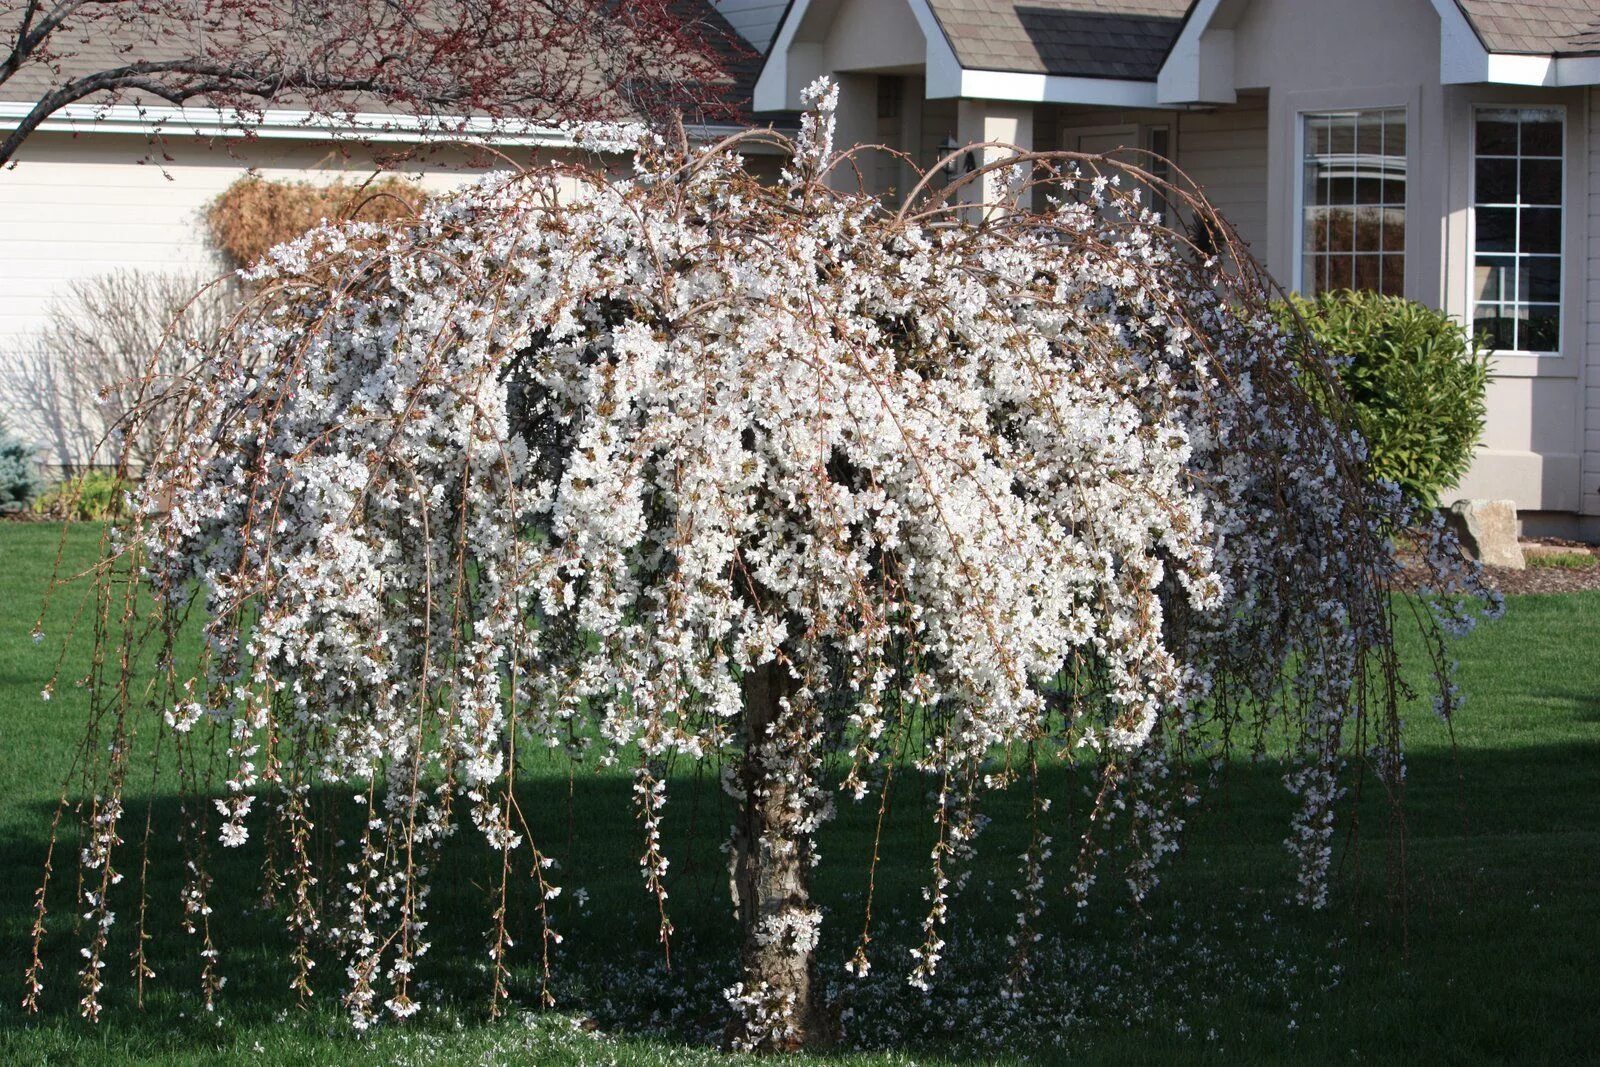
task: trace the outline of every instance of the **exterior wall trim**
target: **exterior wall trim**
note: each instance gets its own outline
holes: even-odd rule
[[[68,104],[38,126],[39,131],[50,132],[139,135],[172,134],[219,137],[248,135],[261,138],[304,140],[322,138],[394,143],[473,142],[499,145],[568,148],[578,145],[570,128],[522,122],[509,122],[481,116],[426,119],[411,114],[355,113],[330,122],[330,117],[300,110],[270,109],[257,116],[230,109],[80,104]],[[32,103],[0,102],[0,129],[13,129],[32,111]],[[745,128],[733,125],[706,124],[687,127],[694,140],[720,139]]]
[[[1285,267],[1279,272],[1294,292],[1303,292],[1305,188],[1300,174],[1305,152],[1305,114],[1402,108],[1406,113],[1406,154],[1407,166],[1403,292],[1407,298],[1429,303],[1437,302],[1438,278],[1429,276],[1429,263],[1438,256],[1439,248],[1426,242],[1424,182],[1431,176],[1423,168],[1424,148],[1429,131],[1423,117],[1422,86],[1414,84],[1354,88],[1337,92],[1312,90],[1285,94],[1279,128],[1287,153],[1279,177],[1271,186],[1284,191],[1283,238],[1277,250]]]
[[[985,99],[1021,102],[1109,106],[1135,108],[1159,108],[1156,82],[1119,79],[1073,77],[963,68],[954,92],[936,93],[931,78],[928,96],[944,95],[972,99]]]
[[[1554,57],[1550,56],[1491,53],[1487,57],[1486,77],[1482,80],[1495,84],[1558,87],[1580,86],[1600,84],[1600,57],[1588,56]]]
[[[1233,104],[1238,99],[1234,71],[1233,30],[1213,24],[1221,13],[1236,13],[1243,5],[1240,0],[1198,0],[1191,10],[1158,75],[1158,99],[1164,103],[1188,103]]]

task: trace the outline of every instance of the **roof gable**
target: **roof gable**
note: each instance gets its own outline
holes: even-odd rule
[[[964,68],[1064,76],[1110,78],[1154,81],[1191,5],[1189,0],[926,0]]]

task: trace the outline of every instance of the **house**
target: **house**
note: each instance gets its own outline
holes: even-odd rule
[[[889,144],[925,169],[956,145],[980,141],[1096,152],[1139,147],[1170,158],[1230,220],[1282,285],[1304,292],[1354,285],[1406,296],[1445,309],[1492,337],[1497,349],[1486,438],[1459,496],[1515,500],[1528,532],[1600,538],[1600,131],[1600,0],[708,0],[765,58],[751,92],[756,114],[798,109],[803,86],[826,73],[841,86],[840,143]],[[18,168],[0,179],[0,351],[26,342],[53,296],[71,279],[121,266],[212,271],[220,268],[198,222],[205,205],[249,167],[272,178],[371,173],[372,146],[332,145],[294,114],[269,112],[256,140],[241,144],[202,116],[165,115],[170,160],[141,161],[149,113],[115,110],[97,119],[68,111],[29,141]],[[863,176],[873,192],[893,199],[908,188],[913,165],[882,153]],[[438,188],[463,180],[461,161],[434,157],[409,165],[419,183]],[[518,150],[548,158],[572,151],[557,130],[529,130],[513,139]],[[15,117],[23,102],[0,99],[0,122]]]
[[[840,142],[887,144],[927,168],[952,145],[997,139],[1024,148],[1107,152],[1127,145],[1165,155],[1205,190],[1282,285],[1306,293],[1353,285],[1401,295],[1447,310],[1491,337],[1496,349],[1486,437],[1458,496],[1515,500],[1528,532],[1600,538],[1600,0],[792,0],[774,22],[770,1],[722,4],[737,26],[772,38],[753,96],[757,111],[798,107],[803,86],[825,73],[841,85]],[[892,197],[906,188],[910,166],[886,156],[864,176],[875,192]]]

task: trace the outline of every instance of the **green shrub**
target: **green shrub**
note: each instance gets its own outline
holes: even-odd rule
[[[1446,314],[1412,301],[1365,292],[1335,291],[1310,300],[1291,296],[1292,306],[1302,316],[1314,345],[1328,355],[1348,358],[1340,375],[1371,449],[1373,475],[1396,482],[1424,508],[1437,507],[1441,493],[1455,485],[1468,468],[1485,423],[1489,355],[1460,325]],[[1294,318],[1285,307],[1285,322]]]
[[[118,515],[122,510],[127,483],[111,474],[103,472],[90,472],[62,482],[40,497],[34,508],[43,517],[67,521],[102,521]]]
[[[26,509],[42,489],[36,465],[33,448],[9,432],[4,423],[0,421],[0,514],[12,514]]]

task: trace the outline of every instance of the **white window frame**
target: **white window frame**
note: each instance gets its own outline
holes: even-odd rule
[[[1405,222],[1405,247],[1401,250],[1404,264],[1401,291],[1403,296],[1410,297],[1411,251],[1415,168],[1413,164],[1417,142],[1416,113],[1409,100],[1386,102],[1377,101],[1357,104],[1335,104],[1323,106],[1301,106],[1292,111],[1294,153],[1290,161],[1290,179],[1292,186],[1292,202],[1291,291],[1305,295],[1305,166],[1307,117],[1313,115],[1358,115],[1363,112],[1400,111],[1406,116],[1406,199],[1403,206]]]
[[[1562,135],[1561,155],[1562,194],[1560,205],[1560,243],[1558,257],[1560,268],[1557,309],[1558,344],[1555,350],[1496,349],[1494,356],[1514,356],[1546,361],[1562,357],[1569,346],[1569,334],[1567,289],[1570,269],[1568,254],[1571,197],[1572,135],[1569,107],[1562,103],[1499,102],[1487,100],[1474,100],[1468,106],[1468,127],[1466,240],[1467,301],[1463,318],[1469,331],[1476,335],[1476,309],[1479,302],[1474,291],[1474,275],[1477,257],[1476,236],[1477,206],[1476,179],[1478,155],[1477,146],[1477,121],[1480,112],[1499,110],[1542,110],[1560,112]],[[1517,160],[1521,163],[1520,139]],[[1519,205],[1518,232],[1521,224]]]

